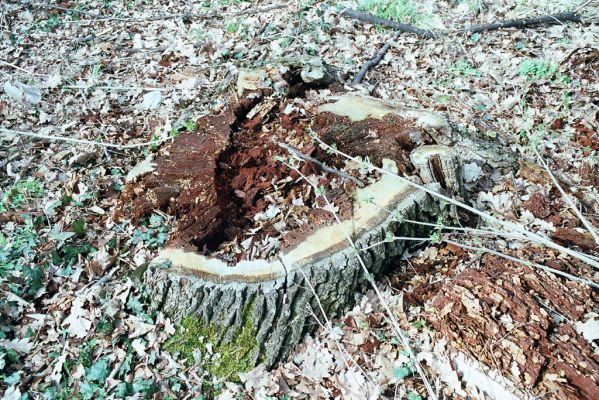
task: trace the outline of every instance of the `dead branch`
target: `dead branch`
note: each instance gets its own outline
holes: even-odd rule
[[[446,36],[450,34],[473,33],[477,33],[502,29],[511,28],[523,29],[532,26],[548,24],[561,24],[568,21],[575,22],[582,22],[582,19],[577,12],[569,12],[519,19],[514,19],[501,22],[486,24],[475,25],[452,32],[427,30],[415,27],[411,25],[377,17],[371,14],[351,9],[345,9],[340,15],[356,19],[363,22],[388,27],[406,33],[410,33],[427,38]]]
[[[363,80],[368,70],[378,65],[382,60],[390,48],[392,43],[398,39],[402,32],[398,32],[394,34],[394,35],[373,57],[364,64],[351,83],[354,85],[360,84]]]
[[[576,11],[521,19],[515,19],[506,21],[487,24],[475,25],[452,32],[427,30],[390,20],[377,17],[371,14],[351,9],[345,9],[341,14],[358,20],[367,23],[389,27],[404,33],[411,33],[421,37],[428,38],[447,36],[451,34],[470,34],[509,28],[523,29],[527,27],[545,24],[560,24],[567,21],[576,22],[583,21]],[[380,63],[394,41],[399,37],[399,32],[377,52],[371,59],[366,62],[353,79],[352,84],[356,85],[362,82],[368,70],[376,66]]]
[[[312,163],[316,165],[326,172],[330,173],[335,174],[341,177],[349,180],[355,183],[359,187],[364,187],[364,183],[357,178],[344,172],[328,166],[327,165],[312,157],[303,153],[298,149],[290,145],[283,143],[278,143],[278,145],[286,150],[295,156],[301,159]]]
[[[32,7],[58,10],[66,12],[71,12],[89,16],[94,19],[90,21],[110,21],[133,22],[142,22],[175,19],[199,19],[218,18],[233,17],[252,14],[259,14],[288,7],[284,4],[277,4],[265,7],[248,9],[234,12],[227,12],[217,11],[206,13],[185,13],[169,14],[141,17],[118,17],[104,16],[92,12],[79,10],[50,4],[44,4],[36,3],[31,5]],[[85,22],[83,21],[73,21],[76,22]]]
[[[411,25],[377,17],[371,14],[348,8],[342,11],[340,15],[349,17],[367,23],[388,27],[406,33],[411,33],[423,37],[429,38],[437,36],[439,35],[433,31],[419,28],[418,28]]]
[[[568,21],[580,23],[582,21],[581,17],[575,12],[566,12],[564,13],[519,19],[515,19],[501,22],[487,24],[475,25],[460,30],[456,33],[465,33],[467,34],[484,32],[485,31],[495,31],[495,30],[511,28],[522,29],[532,26],[550,24],[548,25],[561,24]]]

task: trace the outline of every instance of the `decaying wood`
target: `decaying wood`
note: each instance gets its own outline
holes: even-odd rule
[[[323,171],[334,174],[349,180],[355,183],[359,187],[363,187],[364,183],[355,177],[344,172],[331,167],[320,161],[310,156],[303,153],[298,149],[292,146],[285,143],[278,143],[278,145],[290,152],[293,155],[303,160],[313,163],[322,169]]]
[[[442,211],[440,204],[425,192],[384,173],[377,181],[343,195],[353,199],[351,205],[340,196],[335,202],[344,227],[335,224],[327,209],[314,210],[328,218],[312,220],[297,232],[292,231],[274,258],[221,259],[198,251],[204,246],[213,246],[220,233],[230,228],[223,221],[235,208],[254,209],[258,193],[248,197],[240,188],[251,187],[240,178],[268,172],[267,179],[254,181],[268,189],[271,182],[281,182],[281,163],[272,164],[272,157],[289,151],[315,159],[315,145],[306,143],[305,135],[308,130],[351,154],[368,156],[373,162],[392,172],[412,176],[414,180],[427,183],[435,191],[444,190],[453,196],[463,188],[457,154],[452,147],[452,130],[443,117],[431,112],[401,108],[394,104],[363,96],[341,95],[327,97],[309,109],[310,118],[277,113],[270,97],[264,83],[275,81],[263,71],[243,71],[239,75],[238,92],[247,117],[231,110],[215,116],[207,116],[196,122],[201,132],[180,135],[166,153],[155,160],[157,169],[137,183],[131,183],[120,200],[121,215],[141,217],[154,209],[168,207],[179,221],[168,245],[142,276],[153,308],[162,311],[177,323],[190,316],[223,330],[223,342],[231,341],[247,323],[254,330],[257,346],[245,350],[252,360],[270,366],[285,357],[302,336],[316,326],[309,309],[319,310],[318,300],[329,317],[339,315],[350,307],[367,286],[363,270],[343,232],[350,232],[357,249],[366,249],[361,254],[370,273],[376,277],[404,251],[406,241],[387,241],[389,235],[406,238],[427,236],[430,226],[398,222],[404,220],[435,221]],[[433,141],[446,144],[435,149],[436,165],[423,155],[412,159],[411,154],[419,154],[418,149]],[[333,178],[345,175],[336,168],[322,161],[318,165]],[[308,79],[319,76],[324,79],[326,74],[314,74],[316,63],[309,63]],[[225,129],[232,124],[245,131],[232,135]],[[234,190],[238,200],[226,200],[222,193]],[[198,176],[186,176],[186,167],[192,168]],[[295,144],[283,143],[283,148],[277,145],[282,138]],[[244,98],[248,91],[254,94],[250,102]],[[261,123],[271,124],[264,127],[268,135],[262,134]],[[300,123],[310,123],[309,129]],[[229,171],[222,175],[222,167]],[[238,173],[230,168],[241,168]]]
[[[596,399],[599,392],[599,358],[591,343],[587,342],[567,321],[579,321],[592,310],[592,289],[576,282],[563,281],[503,259],[493,256],[486,256],[480,267],[467,269],[442,286],[433,299],[429,320],[434,328],[447,339],[453,349],[466,352],[528,388],[536,395],[548,399],[589,400]],[[572,267],[566,260],[553,260],[558,268],[568,270]]]
[[[419,175],[425,184],[438,183],[442,189],[451,194],[457,195],[461,198],[465,198],[465,191],[460,162],[457,157],[458,153],[451,150],[448,146],[440,145],[430,145],[420,147],[412,152],[410,156],[412,162],[419,171]]]

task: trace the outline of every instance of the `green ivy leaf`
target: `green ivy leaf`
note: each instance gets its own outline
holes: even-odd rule
[[[86,382],[81,385],[79,393],[83,399],[87,400],[93,398],[95,393],[99,388],[99,384],[90,383]]]
[[[401,381],[412,373],[411,369],[410,369],[406,367],[394,367],[393,370],[393,375],[397,380]]]
[[[97,382],[103,384],[110,372],[108,359],[104,358],[98,361],[91,366],[88,370],[86,376],[87,379],[92,382]]]
[[[413,392],[409,392],[407,395],[407,399],[410,400],[423,400],[421,396]]]
[[[17,384],[20,380],[20,372],[16,372],[4,378],[4,382],[7,386],[11,386]]]

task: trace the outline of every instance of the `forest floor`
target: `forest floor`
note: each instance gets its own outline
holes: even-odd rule
[[[142,398],[275,398],[426,399],[425,385],[385,319],[379,299],[370,292],[349,313],[304,340],[287,360],[271,372],[260,368],[223,379],[209,376],[204,365],[184,365],[162,347],[178,328],[168,318],[147,308],[137,274],[167,241],[173,220],[161,211],[139,224],[113,220],[114,207],[131,169],[182,131],[193,129],[198,118],[220,108],[234,92],[238,69],[257,67],[285,57],[319,57],[338,70],[347,90],[395,101],[403,106],[440,111],[462,132],[501,140],[519,159],[514,169],[485,176],[470,170],[467,177],[473,205],[499,218],[520,224],[571,249],[597,258],[598,244],[554,184],[552,175],[589,222],[599,228],[599,31],[596,1],[489,1],[473,0],[423,1],[307,1],[271,3],[230,1],[156,1],[64,0],[49,8],[41,3],[3,1],[0,5],[0,252],[0,399]],[[599,296],[588,282],[599,282],[599,275],[591,266],[571,257],[509,235],[457,235],[451,236],[478,250],[440,243],[417,247],[378,284],[385,298],[409,338],[439,398],[510,398],[599,399]],[[402,33],[379,65],[368,73],[362,85],[350,86],[355,73],[395,32],[340,16],[345,7],[358,8],[425,28],[455,30],[470,25],[579,9],[583,22],[427,38]],[[583,279],[577,282],[518,261],[534,262]],[[36,138],[24,133],[100,142],[105,146]],[[513,261],[488,254],[487,249],[513,256]],[[385,12],[382,3],[396,4]]]

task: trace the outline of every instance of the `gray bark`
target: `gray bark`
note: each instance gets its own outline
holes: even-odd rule
[[[316,297],[318,297],[328,318],[338,316],[350,309],[359,298],[359,294],[367,290],[367,280],[359,263],[356,253],[347,248],[318,259],[275,279],[258,282],[230,282],[220,283],[201,278],[190,272],[165,268],[158,263],[150,265],[144,276],[144,281],[150,293],[151,307],[164,312],[177,323],[187,316],[196,316],[206,323],[213,323],[226,328],[225,340],[230,340],[243,324],[243,309],[253,303],[250,318],[257,331],[256,339],[259,344],[253,355],[254,360],[270,367],[288,355],[290,351],[300,340],[303,335],[314,330],[316,323],[309,311],[309,307],[322,319]],[[370,273],[376,277],[402,253],[407,243],[401,241],[384,242],[388,231],[398,236],[418,236],[427,235],[427,227],[397,222],[391,214],[383,222],[354,240],[358,249],[385,242],[360,253]],[[414,191],[411,196],[399,204],[395,210],[406,218],[424,221],[434,221],[439,212],[437,204],[426,193]],[[304,273],[314,288],[313,293],[305,280]]]

